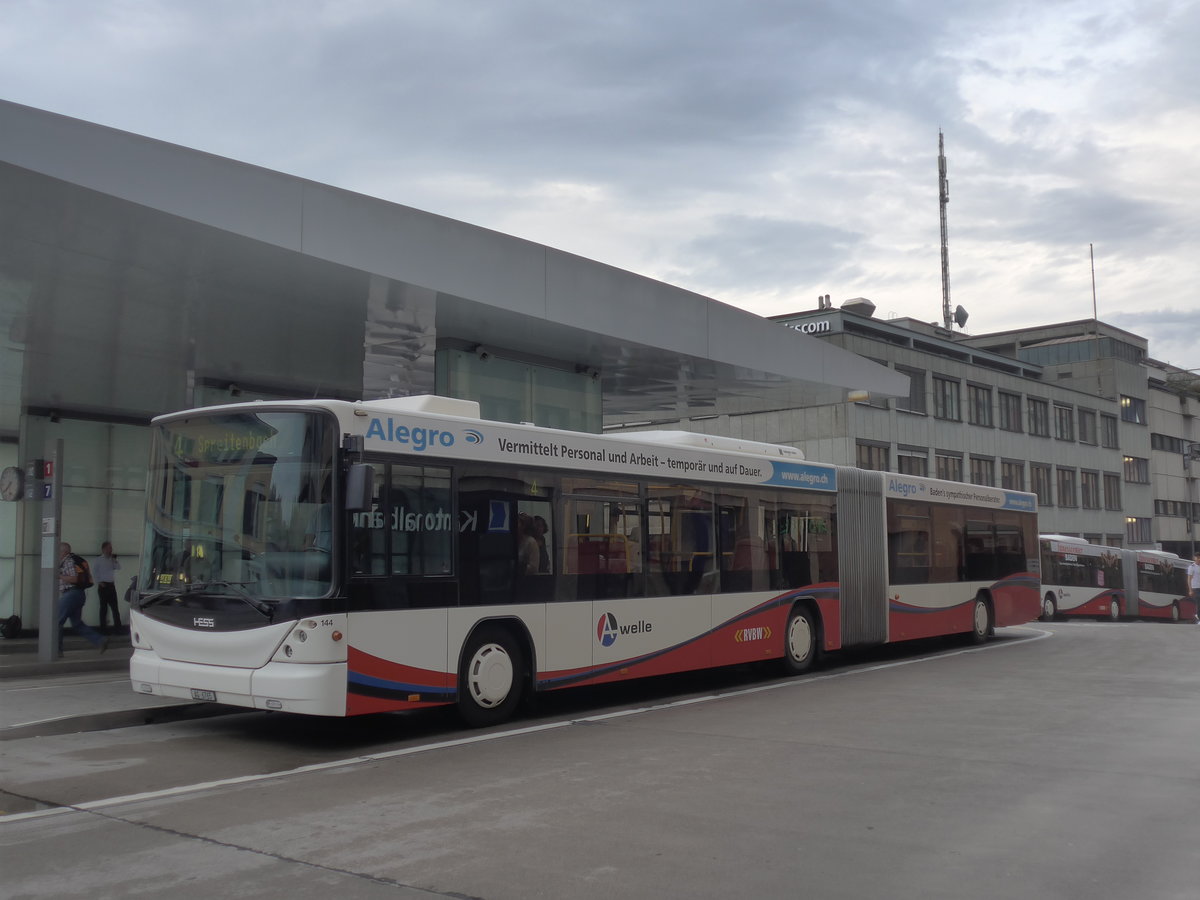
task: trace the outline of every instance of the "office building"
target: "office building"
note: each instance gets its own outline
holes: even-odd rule
[[[1200,378],[1150,359],[1146,339],[1102,322],[1086,320],[972,336],[913,319],[878,320],[871,301],[859,297],[841,304],[772,318],[782,327],[820,338],[909,377],[909,394],[898,398],[870,397],[856,403],[692,418],[678,423],[688,429],[795,445],[811,458],[869,468],[1035,492],[1039,496],[1041,529],[1112,545],[1166,549],[1186,556],[1191,551],[1198,511],[1196,478],[1200,462],[1187,457],[1200,451]]]

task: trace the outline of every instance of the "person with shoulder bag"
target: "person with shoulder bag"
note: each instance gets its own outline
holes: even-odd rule
[[[108,640],[84,622],[82,612],[86,598],[86,590],[92,583],[90,568],[83,558],[71,552],[70,543],[62,542],[59,546],[59,579],[58,628],[59,654],[63,652],[63,632],[65,624],[69,621],[74,630],[103,652],[107,649]]]

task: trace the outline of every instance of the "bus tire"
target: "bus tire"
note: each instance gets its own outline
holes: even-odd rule
[[[1053,621],[1057,613],[1057,609],[1055,597],[1052,593],[1047,593],[1044,599],[1041,619],[1044,621]]]
[[[1180,622],[1181,614],[1179,606],[1177,602],[1172,602],[1170,618],[1173,623]]]
[[[1110,601],[1107,620],[1111,622],[1117,622],[1120,618],[1120,608],[1118,603],[1115,599]]]
[[[808,671],[814,663],[817,651],[817,619],[809,607],[798,605],[791,609],[784,632],[784,650],[783,663],[785,672],[790,675],[797,675]]]
[[[978,594],[974,601],[972,615],[972,626],[970,637],[972,643],[979,644],[986,642],[994,630],[992,623],[991,609],[987,599],[983,594]]]
[[[509,718],[520,702],[524,689],[524,662],[520,646],[509,630],[493,625],[485,625],[474,631],[467,644],[460,668],[457,704],[460,716],[471,727],[484,727],[501,723]]]

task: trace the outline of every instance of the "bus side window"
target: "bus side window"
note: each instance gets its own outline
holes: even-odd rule
[[[888,560],[890,581],[894,584],[921,584],[928,582],[931,566],[931,551],[930,536],[932,519],[929,504],[895,500],[888,502]]]
[[[718,537],[722,592],[733,592],[768,589],[775,584],[774,571],[777,567],[778,553],[773,552],[772,538],[767,529],[774,528],[775,514],[775,502],[748,489],[743,496],[724,494],[718,498]]]
[[[1020,517],[1015,513],[1003,511],[995,511],[994,516],[996,531],[997,577],[1002,577],[1026,571],[1026,550]]]
[[[387,508],[387,520],[391,533],[391,558],[390,573],[400,575],[449,575],[452,570],[452,544],[456,518],[451,508],[449,470],[436,467],[393,466]]]
[[[660,555],[661,572],[672,594],[710,593],[716,588],[715,523],[713,496],[708,490],[692,486],[669,486],[663,489],[671,493],[660,496],[658,500],[669,520],[669,531],[663,534]]]
[[[930,583],[944,583],[961,581],[965,577],[964,516],[961,508],[930,504],[933,523],[933,549],[932,566],[929,579]]]

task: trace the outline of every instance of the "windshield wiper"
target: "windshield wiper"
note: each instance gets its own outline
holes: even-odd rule
[[[142,597],[138,604],[138,608],[145,608],[169,599],[175,599],[187,593],[187,586],[174,586]]]
[[[189,582],[168,588],[143,598],[138,606],[143,609],[165,600],[176,599],[192,593],[206,592],[215,588],[226,587],[233,588],[232,596],[248,605],[269,620],[273,620],[274,605],[267,601],[256,599],[243,588],[251,582],[236,582],[220,580],[203,582]]]
[[[254,597],[243,588],[252,582],[236,582],[221,580],[216,580],[205,582],[193,582],[189,585],[190,591],[207,591],[213,588],[228,587],[235,589],[232,595],[249,606],[269,620],[273,619],[274,607],[272,603]]]

